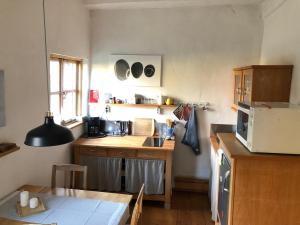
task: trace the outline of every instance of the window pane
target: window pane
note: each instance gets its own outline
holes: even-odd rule
[[[50,99],[50,109],[52,113],[53,111],[54,117],[61,115],[60,114],[60,98],[59,94],[51,94]]]
[[[72,62],[64,61],[63,68],[63,90],[75,90],[76,88],[76,63]]]
[[[59,76],[60,69],[59,65],[59,61],[55,60],[51,60],[50,63],[50,91],[53,92],[58,92],[59,90],[60,77]]]
[[[74,119],[76,115],[76,93],[74,92],[69,92],[63,95],[62,119],[62,120],[66,120],[65,121],[70,119]]]

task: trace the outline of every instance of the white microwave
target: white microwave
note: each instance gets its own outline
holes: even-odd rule
[[[295,154],[300,154],[300,106],[279,102],[255,102],[251,104],[238,103],[237,122],[236,138],[251,152],[266,153]]]

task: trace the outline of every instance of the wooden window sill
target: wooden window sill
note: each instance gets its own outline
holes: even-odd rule
[[[63,126],[69,129],[72,129],[79,126],[83,124],[83,121],[78,121],[74,122]]]

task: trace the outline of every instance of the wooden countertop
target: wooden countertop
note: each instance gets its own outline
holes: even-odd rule
[[[147,147],[142,145],[147,137],[148,136],[121,136],[123,137],[117,136],[108,136],[110,137],[98,138],[80,138],[76,140],[73,144],[75,146],[84,146],[99,147],[103,147],[120,149],[128,149],[147,150],[174,151],[175,144],[175,140],[165,140],[162,147]]]
[[[215,135],[211,135],[210,138],[210,142],[215,152],[216,154],[219,149],[219,144],[216,136]]]
[[[282,159],[287,158],[291,159],[300,160],[300,155],[277,154],[265,153],[252,153],[237,140],[234,133],[218,133],[217,135],[220,141],[220,145],[222,149],[223,149],[225,153],[230,159],[241,158],[245,158],[245,157],[253,159]]]

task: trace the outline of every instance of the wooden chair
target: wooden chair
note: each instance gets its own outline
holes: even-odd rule
[[[143,197],[144,191],[144,183],[141,188],[137,199],[134,207],[131,219],[130,225],[137,225],[138,223],[139,218],[142,212]]]
[[[78,177],[76,178],[80,177],[75,175],[77,174],[75,173],[82,173],[82,189],[85,190],[87,189],[87,166],[78,165],[74,164],[62,164],[60,165],[53,165],[52,170],[52,174],[51,187],[54,188],[56,187],[56,172],[59,171],[64,171],[64,188],[68,188],[75,189],[75,178]]]

